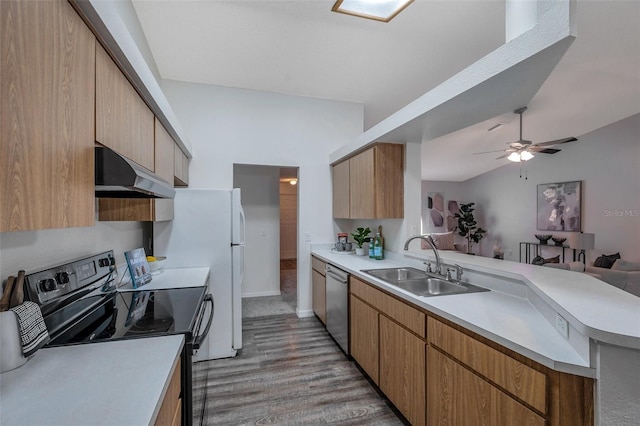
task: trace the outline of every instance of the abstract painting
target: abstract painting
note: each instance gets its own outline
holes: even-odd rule
[[[444,197],[442,193],[436,192],[428,193],[427,205],[429,212],[430,222],[431,228],[442,228],[444,224]]]
[[[537,185],[537,229],[544,231],[562,231],[581,232],[581,181],[573,181],[571,182],[553,183],[541,184]]]
[[[447,208],[448,212],[447,217],[447,231],[455,231],[458,227],[458,220],[454,217],[456,213],[459,213],[459,206],[457,201],[453,200],[449,200],[447,204]]]

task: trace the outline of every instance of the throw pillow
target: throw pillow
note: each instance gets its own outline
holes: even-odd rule
[[[533,258],[531,264],[540,266],[545,264],[544,259],[544,258],[540,256],[535,256],[537,257]]]
[[[581,262],[569,262],[568,265],[568,269],[572,271],[583,272],[585,271],[585,265]]]
[[[440,250],[455,250],[454,240],[454,236],[453,232],[447,232],[449,233],[431,234],[434,240],[436,247]]]
[[[614,263],[611,268],[612,270],[627,271],[640,271],[640,263],[638,262],[634,262],[626,261],[621,259],[617,259]]]
[[[558,254],[558,256],[546,259],[541,256],[537,256],[532,260],[531,264],[540,266],[549,263],[559,263],[559,259],[560,257]]]
[[[593,264],[594,267],[599,267],[603,268],[610,269],[614,263],[617,259],[620,259],[620,254],[618,253],[614,253],[616,254],[607,255],[603,255],[597,258],[596,259]]]

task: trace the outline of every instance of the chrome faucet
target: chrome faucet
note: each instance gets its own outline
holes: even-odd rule
[[[416,235],[408,238],[405,243],[404,250],[408,250],[409,243],[415,239],[421,239],[425,241],[429,244],[433,251],[436,258],[436,262],[435,273],[440,275],[441,271],[442,265],[439,253],[434,241],[431,235]]]

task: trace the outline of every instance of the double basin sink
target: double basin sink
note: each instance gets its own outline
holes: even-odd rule
[[[460,281],[449,281],[421,270],[409,267],[402,267],[400,268],[392,268],[361,270],[361,271],[386,282],[391,285],[407,291],[419,296],[428,297],[446,295],[462,294],[488,291],[490,290]]]

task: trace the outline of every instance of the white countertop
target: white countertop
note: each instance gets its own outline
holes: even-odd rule
[[[48,348],[37,351],[23,366],[0,375],[0,423],[4,426],[21,425],[146,425],[154,423],[165,395],[184,342],[183,335],[136,339]]]
[[[640,348],[640,299],[584,274],[554,269],[451,252],[441,252],[442,260],[448,264],[456,263],[468,269],[521,281],[526,289],[515,289],[514,294],[493,290],[488,292],[431,297],[421,297],[390,285],[360,270],[402,266],[412,266],[423,269],[422,260],[434,258],[430,251],[392,254],[393,260],[376,261],[364,256],[338,254],[327,249],[313,249],[312,254],[410,302],[447,319],[555,370],[590,377],[595,377],[595,367],[569,343],[526,297],[527,291],[531,291],[564,316],[575,327],[590,338],[627,347]]]
[[[152,276],[152,280],[147,284],[136,289],[132,288],[130,278],[127,282],[128,273],[125,268],[124,272],[127,274],[123,280],[124,283],[118,288],[118,291],[147,290],[155,290],[176,288],[197,287],[201,287],[206,285],[209,278],[210,268],[204,267],[199,268],[186,268],[162,269],[160,273]]]

